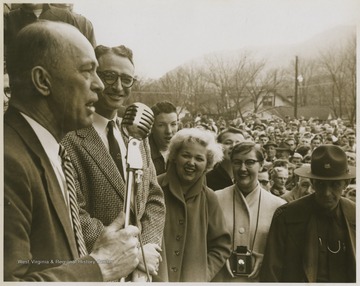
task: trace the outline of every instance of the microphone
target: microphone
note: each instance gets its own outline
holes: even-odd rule
[[[125,111],[121,124],[123,130],[125,134],[129,137],[133,137],[139,140],[142,140],[149,136],[152,126],[154,122],[154,115],[151,109],[147,105],[137,102],[128,106]]]

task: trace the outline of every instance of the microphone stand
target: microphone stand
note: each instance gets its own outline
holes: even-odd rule
[[[133,196],[136,196],[136,187],[141,183],[143,172],[143,163],[140,150],[140,144],[141,140],[135,138],[130,136],[128,144],[126,160],[127,169],[126,191],[124,201],[125,225],[125,227],[129,226],[130,224],[131,204]],[[145,259],[144,262],[147,274],[148,280],[150,279],[147,269]],[[119,282],[125,282],[124,276]],[[134,212],[136,215],[136,205],[134,205]],[[142,247],[142,242],[140,241],[141,249]],[[144,258],[144,253],[142,248],[142,253]],[[135,198],[132,202],[136,202]]]
[[[129,226],[132,200],[134,203],[134,208],[135,218],[137,221],[136,189],[142,180],[143,170],[143,163],[140,148],[140,142],[148,136],[154,121],[153,113],[151,109],[142,103],[135,103],[126,108],[122,123],[122,129],[124,133],[129,139],[127,147],[126,166],[127,175],[126,176],[126,190],[124,200],[125,227]],[[145,258],[145,255],[142,243],[141,235],[140,233],[139,240],[145,267],[148,282],[151,282],[151,278],[148,271]],[[137,279],[142,279],[143,275],[138,274]],[[137,270],[133,271],[133,279],[136,278],[134,274]],[[124,276],[120,281],[125,282]],[[138,282],[141,280],[135,280]]]
[[[131,203],[131,199],[133,195],[135,183],[139,184],[141,182],[143,171],[143,164],[140,149],[140,142],[142,141],[130,136],[128,144],[126,161],[127,165],[127,173],[126,188],[124,204],[125,220],[125,227],[127,227],[130,223]]]

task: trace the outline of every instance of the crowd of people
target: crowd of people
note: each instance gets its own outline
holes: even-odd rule
[[[75,20],[81,18],[68,8],[42,4],[26,4],[8,14],[14,20],[6,22],[5,29],[14,31],[7,43],[6,59],[11,95],[4,117],[4,281],[52,281],[215,282],[356,282],[356,218],[355,211],[356,189],[356,131],[339,119],[325,122],[315,119],[262,119],[253,114],[242,120],[227,122],[222,118],[216,121],[199,114],[185,124],[179,118],[176,107],[169,101],[158,102],[150,107],[154,117],[149,137],[139,139],[137,160],[141,161],[141,180],[135,180],[130,197],[130,224],[126,223],[125,207],[131,171],[128,163],[131,138],[123,127],[124,102],[131,94],[135,71],[132,50],[124,45],[113,47],[97,45],[94,36],[88,37]],[[21,26],[13,28],[16,17],[23,20]]]

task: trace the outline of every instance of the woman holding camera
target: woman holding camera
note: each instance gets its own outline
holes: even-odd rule
[[[231,238],[226,226],[224,215],[214,191],[206,186],[205,173],[223,158],[221,145],[216,143],[214,135],[208,131],[195,128],[186,128],[177,132],[171,140],[169,145],[168,168],[166,173],[158,176],[158,181],[164,192],[166,208],[166,217],[164,233],[164,240],[162,256],[163,260],[159,273],[160,279],[172,282],[209,282],[221,268],[230,254]]]
[[[282,199],[273,195],[261,187],[258,181],[258,173],[262,166],[264,161],[264,156],[260,147],[253,142],[243,142],[235,145],[230,155],[235,182],[235,184],[222,190],[216,192],[220,204],[224,212],[227,228],[232,235],[232,254],[222,269],[216,276],[213,281],[220,282],[255,282],[259,281],[259,274],[265,249],[266,241],[273,214],[277,208],[286,202]]]

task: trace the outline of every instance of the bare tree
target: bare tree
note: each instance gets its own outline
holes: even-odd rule
[[[356,110],[356,41],[354,37],[344,45],[337,49],[333,47],[320,55],[319,61],[319,65],[321,68],[321,72],[324,78],[332,84],[326,89],[330,96],[329,101],[335,115],[341,118],[346,117],[350,120],[351,123],[354,123]]]

